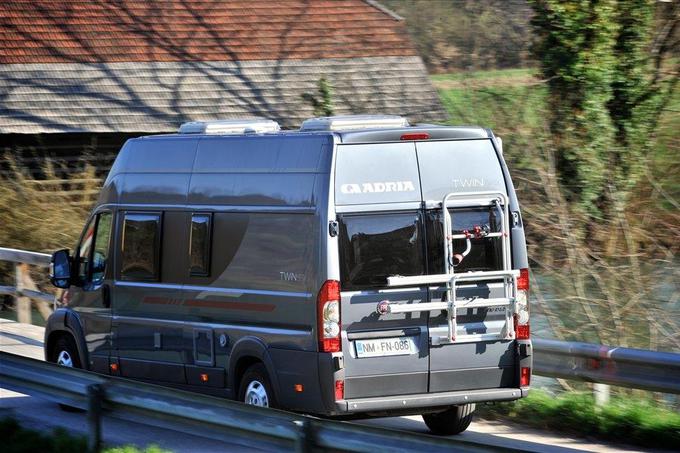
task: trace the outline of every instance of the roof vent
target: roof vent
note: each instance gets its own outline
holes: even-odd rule
[[[280,130],[279,124],[275,121],[263,118],[253,118],[249,119],[220,120],[214,121],[199,121],[183,123],[178,130],[178,134],[242,134],[255,133],[276,132]]]
[[[392,128],[409,127],[408,121],[404,117],[391,115],[343,115],[341,116],[319,117],[305,120],[302,124],[300,131],[330,131],[351,130],[375,128]]]

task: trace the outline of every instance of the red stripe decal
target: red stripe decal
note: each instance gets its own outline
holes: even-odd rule
[[[272,304],[249,303],[237,302],[231,302],[211,300],[197,300],[187,300],[184,304],[188,306],[205,307],[223,309],[227,309],[264,312],[271,312],[277,307]]]

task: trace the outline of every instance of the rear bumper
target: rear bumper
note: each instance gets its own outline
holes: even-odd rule
[[[448,406],[479,402],[506,401],[519,399],[527,395],[529,388],[498,388],[488,389],[407,395],[384,397],[376,397],[340,400],[335,402],[337,413],[346,414],[388,411],[392,410],[399,411],[422,408],[431,408],[441,406]]]

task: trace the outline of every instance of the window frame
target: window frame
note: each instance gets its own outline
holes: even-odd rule
[[[344,291],[373,291],[387,288],[386,285],[357,285],[344,280],[344,269],[347,263],[343,263],[342,240],[342,231],[345,218],[372,217],[394,215],[410,215],[417,216],[418,220],[416,226],[419,238],[418,243],[418,247],[420,251],[420,266],[422,273],[413,275],[427,275],[427,265],[428,261],[427,250],[427,242],[426,231],[424,223],[424,213],[422,209],[408,209],[406,210],[393,210],[358,212],[351,212],[338,214],[337,219],[339,223],[340,231],[338,239],[338,254],[341,285]]]
[[[188,268],[190,277],[209,277],[211,271],[212,249],[213,225],[213,212],[191,212],[190,216],[189,229],[188,254]],[[204,271],[198,272],[193,270],[192,260],[193,232],[194,217],[203,217],[207,218],[207,231],[205,245],[203,249],[204,257]]]
[[[162,265],[162,249],[163,211],[126,211],[121,212],[120,219],[120,232],[118,251],[120,258],[117,268],[118,276],[121,281],[132,282],[160,282],[162,274],[161,263]],[[155,240],[153,246],[153,253],[155,261],[155,270],[153,278],[132,278],[124,274],[123,269],[125,261],[125,254],[124,250],[125,238],[125,226],[126,221],[129,216],[157,216]]]
[[[444,273],[443,254],[440,245],[434,242],[436,240],[441,240],[443,232],[440,219],[436,220],[432,217],[440,215],[441,209],[429,209],[424,211],[423,220],[423,226],[425,230],[426,240],[427,264],[427,271],[429,275]],[[483,266],[485,269],[468,269],[469,262],[464,260],[465,266],[457,268],[457,272],[482,271],[493,271],[502,269],[502,252],[500,249],[500,238],[480,238],[471,238],[473,249],[478,250],[481,245],[489,246],[489,244],[493,244],[493,256],[488,256],[495,262],[490,266]],[[454,221],[461,214],[468,214],[473,211],[486,212],[487,207],[477,207],[473,208],[449,208],[450,214],[454,217]],[[458,246],[455,250],[464,250],[463,240],[456,240]],[[436,234],[432,234],[435,227],[439,230]],[[486,242],[484,245],[479,241]],[[459,233],[460,230],[453,230]],[[497,223],[496,228],[500,228]],[[436,260],[441,260],[441,262],[436,262]],[[441,266],[434,266],[438,264]]]
[[[100,285],[106,278],[106,271],[110,268],[109,263],[112,256],[111,249],[111,240],[114,222],[113,210],[103,209],[92,214],[85,225],[80,237],[75,251],[76,267],[76,276],[79,286],[83,287],[89,284]],[[93,265],[92,267],[93,258],[96,247],[96,240],[98,235],[100,219],[103,214],[107,214],[111,215],[111,227],[107,241],[108,250],[107,263],[104,270],[104,274],[102,278],[94,281],[92,277],[93,273]],[[80,254],[85,236],[90,226],[94,221],[93,232],[93,240],[87,255],[87,259],[88,267],[85,276],[81,277],[82,258]]]
[[[114,219],[113,212],[109,210],[103,210],[96,213],[96,222],[95,226],[94,239],[89,259],[90,265],[88,273],[88,282],[97,285],[102,283],[106,278],[106,274],[109,267],[109,263],[112,257],[111,248],[111,239],[114,228]],[[93,264],[94,253],[96,252],[97,244],[97,240],[99,233],[101,218],[105,213],[111,216],[109,232],[106,242],[107,246],[107,253],[105,267],[101,279],[93,280],[93,273],[94,269]]]

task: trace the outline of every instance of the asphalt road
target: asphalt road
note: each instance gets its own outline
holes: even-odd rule
[[[627,451],[650,451],[624,445],[617,445],[565,436],[559,433],[545,432],[514,424],[503,423],[495,421],[477,420],[459,438],[490,446],[499,446],[527,451],[564,453],[585,451],[602,452]],[[103,440],[108,445],[134,444],[141,447],[152,444],[177,452],[253,451],[253,449],[235,444],[228,444],[147,425],[105,417],[103,425]],[[27,428],[46,430],[61,427],[73,433],[86,434],[86,416],[82,413],[71,413],[62,411],[53,403],[37,397],[24,395],[3,389],[0,381],[0,416],[11,415]],[[0,319],[0,350],[42,360],[43,328],[13,322]],[[420,417],[396,417],[359,421],[364,424],[408,431],[427,433],[427,429]]]

